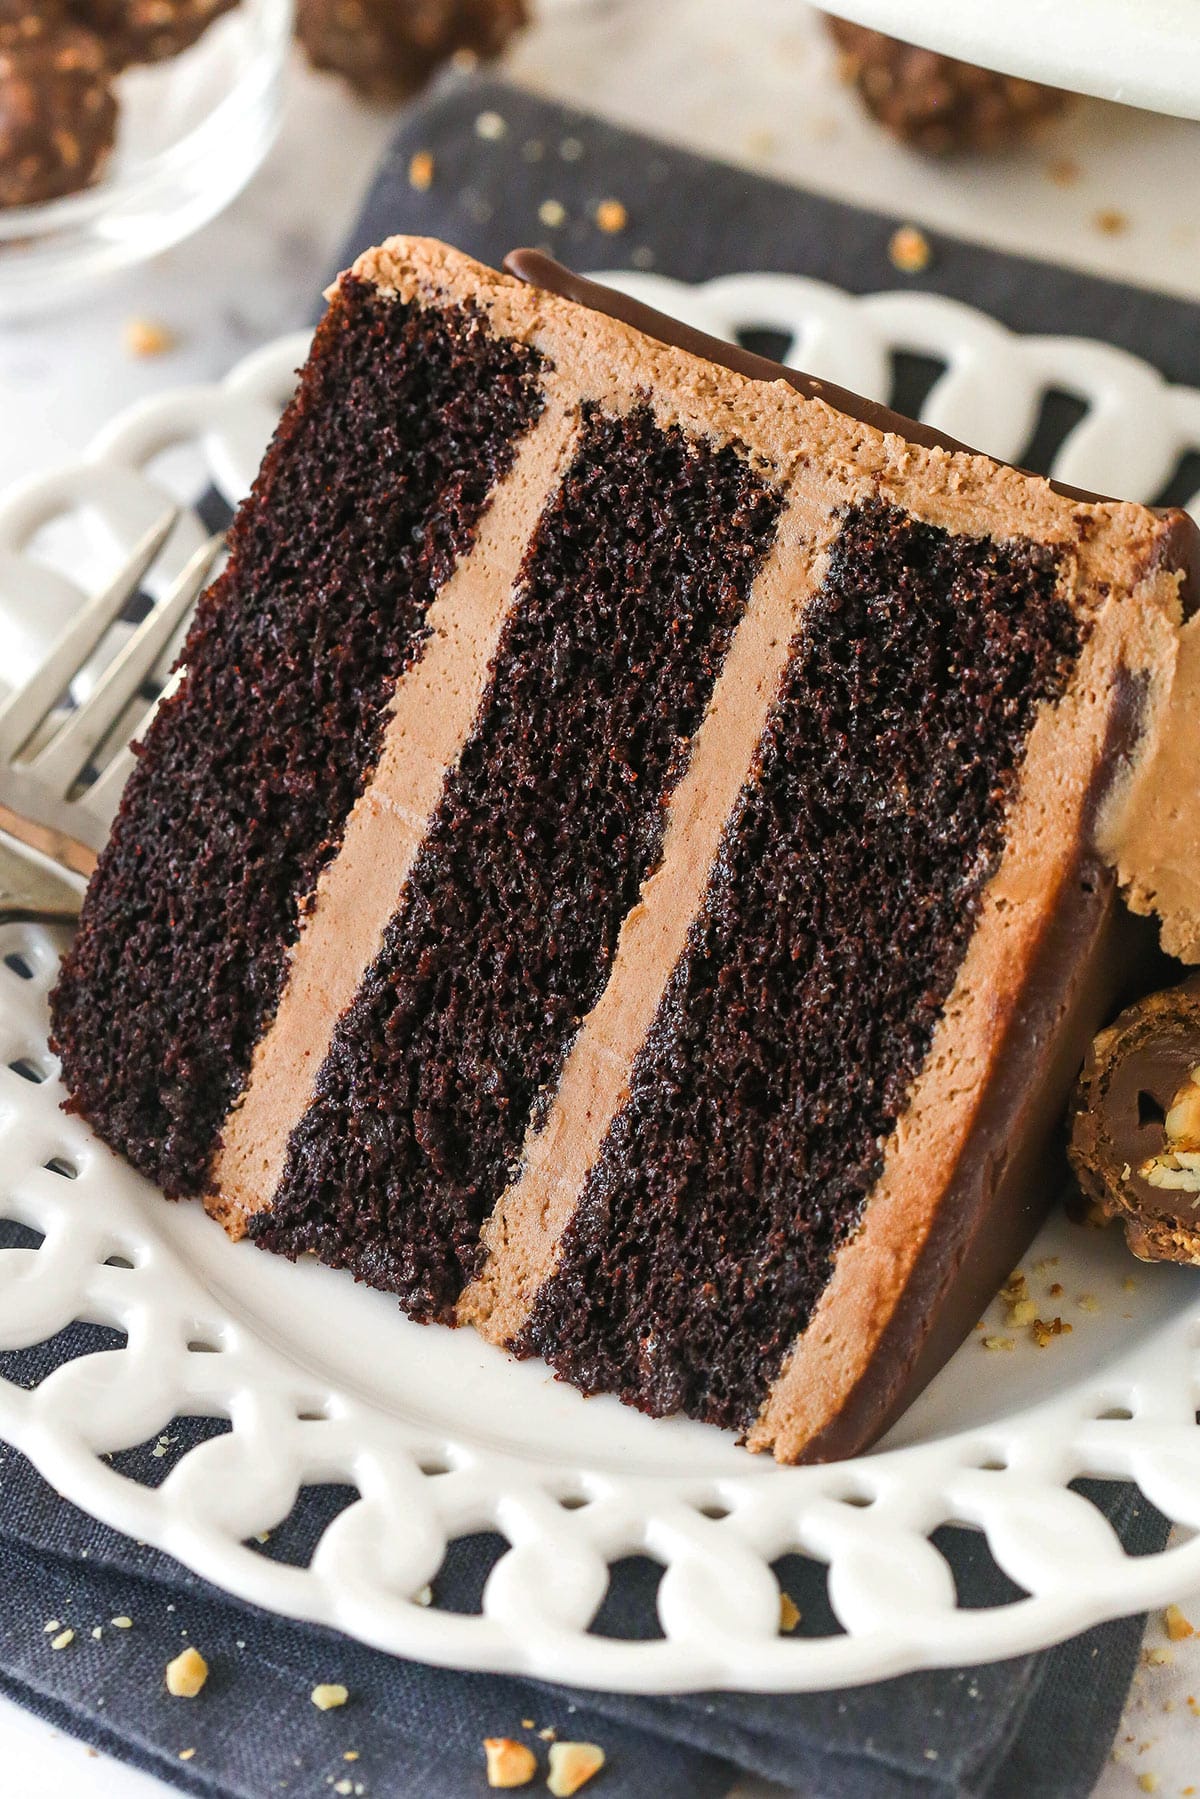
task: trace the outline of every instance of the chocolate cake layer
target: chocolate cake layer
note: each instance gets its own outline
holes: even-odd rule
[[[540,408],[537,353],[493,335],[470,307],[428,309],[382,301],[370,285],[350,281],[322,326],[307,371],[231,533],[229,569],[204,598],[183,653],[190,675],[156,717],[86,900],[81,927],[53,998],[53,1029],[73,1102],[103,1136],[173,1195],[201,1187],[217,1133],[244,1081],[256,1039],[278,1000],[301,901],[336,848],[343,822],[375,759],[386,704],[399,674],[420,644],[425,610],[470,541],[489,494]]]
[[[745,1429],[828,1282],[833,1256],[855,1227],[975,924],[980,894],[1000,855],[1005,808],[1037,706],[1063,692],[1080,646],[1080,627],[1059,592],[1059,560],[1042,545],[955,537],[878,504],[852,510],[835,539],[826,580],[809,607],[748,788],[724,838],[707,901],[633,1070],[629,1101],[618,1114],[516,1349],[541,1354],[583,1391],[612,1391],[653,1413],[684,1412]]]
[[[264,1246],[294,1254],[308,1250],[398,1294],[415,1317],[447,1317],[480,1259],[479,1229],[510,1177],[527,1128],[556,1086],[567,1045],[604,985],[622,923],[660,854],[666,800],[682,771],[758,567],[776,535],[779,497],[733,448],[713,449],[658,426],[646,408],[615,419],[588,405],[574,462],[535,533],[477,726],[453,772],[380,953],[335,1035],[310,1107],[292,1135],[283,1177],[269,1208],[252,1217],[249,1233]]]

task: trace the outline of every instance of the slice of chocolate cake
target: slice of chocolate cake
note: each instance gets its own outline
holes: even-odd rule
[[[1133,827],[1172,712],[1194,703],[1176,672],[1194,532],[1185,517],[1058,491],[832,389],[692,334],[523,252],[502,277],[435,243],[397,239],[365,255],[343,280],[185,650],[186,676],[150,729],[53,1000],[54,1030],[74,1108],[171,1195],[199,1194],[230,1231],[291,1256],[308,1252],[394,1294],[414,1318],[465,1322],[585,1389],[727,1425],[786,1460],[851,1453],[874,1437],[953,1348],[1023,1247],[1054,1190],[1065,1096],[1132,960],[1116,872],[1145,909],[1165,890],[1172,946],[1196,951],[1196,898]]]

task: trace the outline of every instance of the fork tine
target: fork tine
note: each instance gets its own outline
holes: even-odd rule
[[[129,743],[122,746],[106,765],[96,781],[80,795],[77,803],[107,830],[110,826],[126,782],[136,762],[131,745],[143,738],[160,706],[176,689],[181,679],[181,672],[177,672],[168,682],[161,694],[149,704],[131,735]]]
[[[58,639],[47,658],[32,678],[0,707],[0,759],[11,760],[34,733],[57,698],[63,693],[130,597],[138,591],[141,580],[158,555],[179,518],[179,508],[172,506],[139,542],[112,581],[80,610]]]
[[[55,737],[30,763],[30,773],[63,796],[67,794],[93,750],[102,742],[134,696],[205,584],[210,569],[225,545],[223,534],[209,539],[191,558],[167,596],[156,605],[106,671],[84,704],[71,714]]]

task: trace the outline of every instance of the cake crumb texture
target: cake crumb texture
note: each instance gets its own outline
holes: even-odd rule
[[[666,799],[681,773],[751,585],[777,529],[779,496],[736,450],[694,445],[676,426],[664,431],[645,408],[618,420],[586,407],[580,447],[531,541],[516,607],[497,652],[493,682],[375,962],[333,1038],[311,1105],[292,1133],[284,1175],[270,1208],[252,1216],[249,1234],[262,1245],[293,1255],[309,1250],[398,1295],[412,1316],[446,1319],[481,1262],[479,1230],[513,1172],[526,1132],[554,1090],[568,1046],[606,981],[622,923],[660,852]]]
[[[1081,647],[1082,629],[1060,591],[1058,556],[1044,545],[955,536],[872,500],[847,512],[820,593],[804,613],[789,669],[742,801],[727,829],[705,904],[632,1072],[630,1100],[616,1117],[516,1349],[543,1356],[584,1392],[612,1391],[654,1415],[682,1411],[725,1426],[746,1429],[828,1282],[833,1255],[855,1230],[973,930],[981,894],[1003,851],[1005,810],[1038,706],[1063,692]]]
[[[255,1042],[278,1001],[303,902],[338,845],[346,817],[374,764],[394,683],[420,645],[423,620],[434,594],[469,548],[483,507],[541,406],[535,351],[492,335],[466,306],[425,309],[382,297],[348,278],[318,333],[315,351],[230,537],[230,566],[202,600],[181,659],[190,675],[157,713],[85,902],[80,928],[52,1000],[54,1036],[75,1110],[172,1196],[200,1190],[220,1126],[244,1084]]]

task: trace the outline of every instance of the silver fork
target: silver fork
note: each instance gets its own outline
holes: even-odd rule
[[[121,744],[96,780],[80,785],[94,752],[105,744],[196,601],[225,543],[222,535],[211,537],[190,559],[169,590],[134,631],[83,702],[71,710],[54,710],[161,552],[177,520],[179,509],[171,508],[142,538],[118,573],[71,621],[34,677],[0,706],[0,924],[18,918],[70,923],[78,917],[85,880],[91,874],[134,759],[128,741]],[[144,711],[131,735],[140,737],[161,700],[162,693]]]

